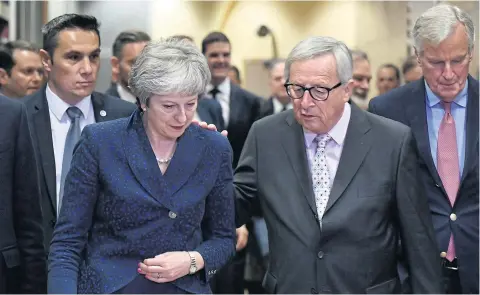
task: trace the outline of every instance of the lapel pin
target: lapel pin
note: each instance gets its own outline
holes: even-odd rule
[[[105,110],[101,110],[100,112],[100,116],[105,117],[106,115],[106,111]]]

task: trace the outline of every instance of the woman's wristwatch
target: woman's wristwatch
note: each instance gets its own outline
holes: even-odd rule
[[[195,257],[192,253],[187,251],[187,252],[190,257],[190,263],[189,274],[192,275],[196,273],[197,271],[197,265]]]

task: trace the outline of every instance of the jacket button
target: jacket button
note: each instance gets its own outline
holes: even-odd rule
[[[317,255],[319,259],[322,259],[324,255],[324,252],[323,251],[319,251]]]
[[[435,183],[435,186],[439,188],[440,188],[440,185],[437,183]]]
[[[169,214],[168,214],[171,219],[175,219],[177,216],[177,214],[172,211],[170,211]]]
[[[456,214],[452,213],[450,216],[451,221],[456,221],[457,219],[457,218]]]
[[[440,255],[441,258],[446,258],[447,254],[446,252],[441,252]]]
[[[311,288],[311,294],[318,294],[318,292],[315,288]]]

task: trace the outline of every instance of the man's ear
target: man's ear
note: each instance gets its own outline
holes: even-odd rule
[[[120,72],[120,61],[117,57],[113,56],[110,59],[110,61],[112,69],[112,73],[118,75]]]
[[[344,101],[347,102],[349,101],[352,94],[353,87],[354,81],[353,83],[353,79],[349,79],[349,81],[345,84],[344,89],[345,93],[344,94]]]
[[[0,68],[0,85],[2,86],[8,83],[9,77],[9,76],[6,70],[2,68]]]
[[[43,66],[45,70],[45,71],[50,72],[52,67],[52,59],[47,51],[41,49],[39,53],[42,61]]]

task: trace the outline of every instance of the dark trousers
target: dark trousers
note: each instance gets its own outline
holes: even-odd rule
[[[455,259],[451,262],[445,259],[444,258],[442,262],[443,266],[443,279],[445,288],[445,292],[448,294],[462,294],[462,290],[460,282],[459,274],[458,270],[457,259]]]
[[[237,253],[232,260],[218,272],[210,282],[211,289],[213,294],[244,294],[245,285],[244,284],[245,258],[246,253],[245,249]]]

